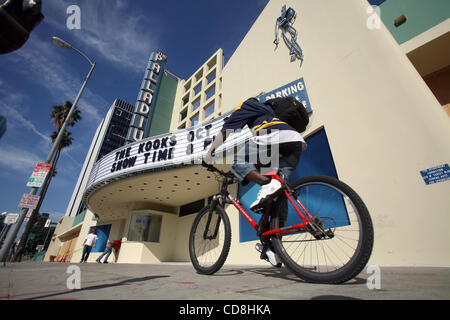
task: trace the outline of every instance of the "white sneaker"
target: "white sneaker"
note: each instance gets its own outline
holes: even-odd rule
[[[278,268],[280,268],[282,264],[281,260],[279,258],[276,253],[271,250],[272,249],[267,249],[266,254],[269,262],[274,266]]]
[[[256,243],[255,247],[258,252],[262,253],[264,248],[263,244],[260,243]]]
[[[282,267],[282,263],[276,253],[274,253],[269,247],[264,253],[264,248],[263,244],[259,243],[258,242],[255,246],[256,250],[261,253],[262,253],[261,259],[264,259],[268,261],[274,266],[278,268]]]
[[[276,179],[272,179],[271,182],[265,185],[261,186],[261,187],[258,193],[257,198],[250,206],[250,210],[254,211],[260,204],[271,199],[275,197],[276,193],[282,188],[282,184],[278,181]]]

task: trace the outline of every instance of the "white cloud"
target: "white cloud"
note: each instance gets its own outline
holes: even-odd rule
[[[28,47],[17,51],[17,56],[23,61],[27,61],[27,67],[16,71],[28,75],[32,74],[36,75],[37,83],[47,88],[52,95],[59,100],[74,100],[81,86],[81,79],[76,78],[66,69],[60,66],[64,65],[57,48],[49,41],[43,41],[36,34],[32,41],[30,41]],[[105,99],[99,95],[94,93],[87,87],[86,87],[78,105],[87,120],[91,120],[95,123],[99,123],[103,117],[101,113],[108,104]],[[35,55],[35,52],[46,52],[46,54]],[[89,70],[87,66],[86,73]]]
[[[37,155],[33,153],[17,147],[7,145],[0,148],[0,164],[8,168],[24,173],[31,173],[34,168],[38,162],[43,162],[44,160]]]
[[[44,133],[37,129],[35,125],[29,120],[25,118],[15,109],[7,105],[0,101],[0,108],[10,123],[15,127],[21,126],[29,129],[37,135],[49,146],[51,145],[51,140],[48,133]]]
[[[162,28],[160,19],[152,12],[142,12],[134,8],[133,2],[119,1],[78,1],[77,5],[81,8],[81,30],[71,30],[70,35],[75,37],[77,42],[81,44],[81,49],[93,50],[92,49],[117,66],[130,71],[141,73],[143,68],[151,52],[155,50],[159,35],[158,30]],[[69,17],[66,12],[67,7],[73,4],[72,1],[59,0],[48,3],[48,9],[50,18],[47,22],[61,31],[67,31],[65,18]]]

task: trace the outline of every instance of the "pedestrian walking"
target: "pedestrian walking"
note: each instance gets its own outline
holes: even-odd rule
[[[104,251],[96,260],[97,263],[101,263],[101,259],[105,256],[106,256],[103,263],[107,264],[108,263],[107,261],[109,257],[112,252],[112,243],[108,238],[107,242],[106,247]]]
[[[86,262],[92,249],[96,247],[96,244],[98,237],[96,234],[96,229],[92,229],[90,234],[87,235],[83,243],[84,246],[82,256],[80,263]]]

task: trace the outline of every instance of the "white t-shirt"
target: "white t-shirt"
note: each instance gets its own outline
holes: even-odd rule
[[[91,233],[87,235],[85,239],[85,245],[92,246],[93,246],[93,245],[97,240],[98,239],[97,235]]]
[[[263,145],[271,145],[284,143],[291,142],[298,142],[296,141],[302,142],[302,151],[306,150],[306,145],[305,141],[301,135],[301,134],[296,131],[292,130],[273,130],[271,133],[262,135],[254,136],[251,138],[256,144]]]

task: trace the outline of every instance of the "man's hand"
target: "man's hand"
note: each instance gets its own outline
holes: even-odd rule
[[[215,155],[215,150],[212,148],[211,147],[203,158],[202,161],[203,162],[207,164],[211,164],[213,163],[213,159]]]
[[[206,154],[203,158],[202,161],[208,164],[212,164],[215,156],[215,151],[225,140],[227,136],[226,130],[222,129],[219,133],[215,138],[210,148]]]

